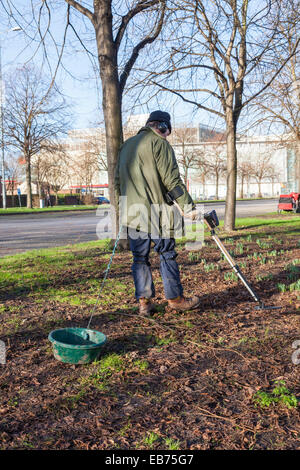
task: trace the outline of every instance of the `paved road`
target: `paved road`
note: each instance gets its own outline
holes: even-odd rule
[[[110,237],[110,228],[109,211],[100,208],[96,211],[29,214],[20,215],[0,216],[0,257],[33,249],[39,249],[65,245],[106,238]],[[276,211],[278,199],[270,200],[248,201],[237,201],[237,216],[241,217],[261,215],[271,212]],[[215,209],[220,219],[224,217],[225,207],[225,203],[207,203],[205,206],[205,211]]]

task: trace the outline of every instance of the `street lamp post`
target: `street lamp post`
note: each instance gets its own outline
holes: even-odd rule
[[[3,103],[4,99],[3,90],[2,65],[1,55],[2,51],[1,36],[2,33],[0,33],[0,102],[0,119],[1,141],[1,157],[2,179],[2,205],[3,209],[6,209],[6,197],[5,174],[5,161],[4,140],[4,122]],[[15,31],[19,31],[23,28],[17,27],[13,28],[5,31],[6,32]]]

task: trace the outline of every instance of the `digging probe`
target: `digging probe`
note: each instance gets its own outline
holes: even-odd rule
[[[252,297],[259,305],[254,308],[257,310],[268,310],[279,309],[282,307],[272,306],[266,306],[252,288],[247,281],[240,270],[240,269],[215,232],[215,228],[219,225],[219,221],[215,210],[204,214],[204,221],[207,227],[209,228],[212,238],[232,268],[244,285]],[[177,202],[173,199],[173,203],[177,208],[182,216],[195,220],[194,217],[188,214],[184,214]]]

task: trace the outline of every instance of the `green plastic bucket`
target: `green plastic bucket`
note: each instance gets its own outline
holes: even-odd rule
[[[51,331],[48,336],[48,338],[52,344],[54,357],[58,360],[66,363],[77,364],[84,364],[89,363],[96,359],[99,355],[102,347],[106,341],[106,337],[103,333],[93,330],[82,328],[65,328]]]

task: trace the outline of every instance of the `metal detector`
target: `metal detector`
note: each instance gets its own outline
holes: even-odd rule
[[[270,310],[275,309],[279,309],[282,307],[274,306],[266,306],[255,292],[248,282],[245,278],[240,269],[217,235],[215,231],[216,227],[219,226],[219,221],[215,210],[204,214],[204,221],[210,231],[212,238],[215,242],[222,253],[232,268],[244,285],[252,297],[259,305],[254,308],[257,310],[261,310],[266,309]]]
[[[279,309],[282,307],[274,306],[266,306],[255,292],[248,282],[245,278],[240,269],[221,241],[217,235],[215,230],[219,225],[219,220],[215,210],[210,212],[204,213],[204,221],[207,227],[209,228],[212,238],[215,242],[222,253],[232,268],[244,285],[252,297],[259,305],[254,308],[257,310],[268,310]],[[175,199],[179,196],[174,196],[170,191],[168,194],[169,204],[173,204],[177,207],[183,217],[193,218],[188,215],[183,213],[183,212],[178,204]]]

